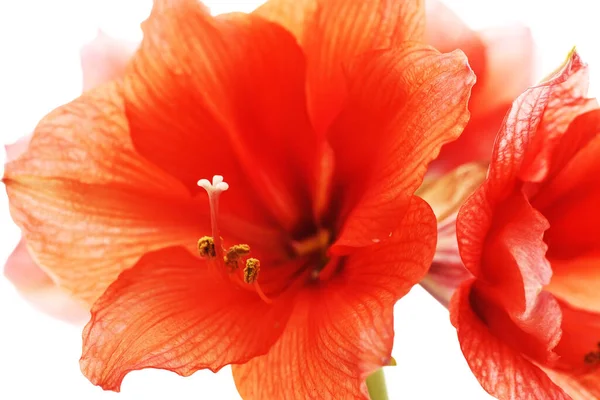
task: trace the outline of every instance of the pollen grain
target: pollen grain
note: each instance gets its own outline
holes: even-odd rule
[[[244,269],[244,281],[249,284],[253,283],[257,280],[260,269],[260,261],[255,258],[250,258],[246,260],[246,266]]]
[[[227,251],[224,257],[224,263],[228,266],[230,271],[232,272],[238,269],[241,258],[248,255],[250,252],[250,246],[246,244],[238,244],[230,247]]]
[[[198,250],[200,257],[205,258],[216,258],[216,252],[214,240],[211,236],[204,236],[198,240]]]

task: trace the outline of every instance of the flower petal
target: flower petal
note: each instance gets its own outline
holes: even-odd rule
[[[168,248],[144,255],[134,267],[122,273],[93,306],[91,319],[83,333],[82,371],[95,384],[107,390],[118,391],[123,378],[129,371],[147,368],[167,369],[187,377],[199,369],[218,370],[226,364],[241,363],[266,352],[279,336],[284,327],[291,308],[287,301],[277,301],[271,305],[265,304],[254,291],[246,290],[221,277],[217,271],[182,248]]]
[[[453,323],[457,330],[460,346],[469,366],[484,389],[493,396],[501,400],[536,400],[540,399],[549,400],[570,400],[569,396],[553,383],[543,371],[525,358],[518,352],[492,334],[472,310],[470,300],[472,280],[464,283],[456,292],[451,301],[450,310]]]
[[[442,2],[435,0],[430,0],[426,2],[426,19],[425,42],[443,53],[450,52],[459,49],[463,51],[467,57],[470,65],[478,80],[473,90],[481,85],[479,81],[483,74],[487,66],[486,53],[486,48],[478,33],[469,28],[467,24]]]
[[[383,240],[394,230],[412,195],[421,183],[429,162],[435,158],[443,144],[456,138],[468,121],[467,101],[475,78],[463,54],[459,52],[441,54],[430,47],[414,43],[406,43],[393,50],[372,53],[357,60],[348,73],[350,97],[346,107],[331,127],[329,138],[336,157],[333,193],[339,195],[333,201],[342,221],[346,219],[336,246],[365,246],[376,240]]]
[[[493,111],[500,107],[507,110],[512,102],[525,90],[532,85],[534,77],[535,55],[533,39],[530,29],[520,25],[491,28],[478,32],[485,49],[485,69],[482,73],[477,75],[478,84],[474,87],[470,110],[475,115],[482,115]]]
[[[576,378],[567,374],[558,372],[554,370],[544,369],[553,382],[559,386],[574,400],[597,400],[600,396],[600,389],[599,385],[600,379],[600,372],[592,373],[588,375],[580,376]]]
[[[113,38],[99,30],[95,38],[81,49],[81,64],[83,75],[83,91],[87,90],[114,79],[118,79],[124,76],[126,65],[133,55],[137,47],[137,43],[128,42]]]
[[[84,93],[81,97],[49,114],[38,125],[26,153],[6,165],[4,180],[9,198],[12,217],[20,227],[35,258],[60,286],[80,299],[91,304],[117,276],[121,270],[134,264],[141,255],[150,250],[181,243],[194,246],[198,237],[208,230],[208,208],[192,202],[188,193],[179,183],[139,156],[133,149],[129,140],[119,85],[112,83]]]
[[[489,29],[474,33],[450,10],[438,1],[427,2],[427,32],[428,42],[442,52],[460,49],[464,51],[477,78],[469,103],[471,118],[468,125],[457,140],[444,146],[439,156],[432,162],[429,173],[439,174],[467,162],[490,160],[495,137],[513,100],[533,83],[534,52],[532,35],[528,27],[514,26]]]
[[[426,277],[419,283],[442,304],[447,307],[454,291],[463,281],[472,277],[470,273],[464,266],[459,254],[456,233],[456,218],[459,208],[467,197],[475,190],[485,178],[487,168],[483,164],[473,163],[462,165],[438,179],[431,179],[423,184],[416,193],[420,196],[432,207],[437,219],[438,239],[434,259]]]
[[[462,259],[468,269],[476,276],[480,274],[480,266],[484,243],[493,222],[495,209],[513,190],[518,179],[525,180],[538,181],[549,172],[548,167],[555,139],[565,132],[569,124],[578,112],[590,107],[594,104],[583,97],[587,89],[587,68],[583,63],[577,53],[573,52],[565,65],[547,81],[540,85],[529,89],[514,102],[498,134],[492,156],[488,177],[480,189],[463,206],[458,217],[457,226]]]
[[[429,206],[419,198],[414,197],[409,211],[401,222],[399,227],[388,241],[358,250],[347,258],[340,273],[329,280],[308,288],[300,294],[282,337],[265,356],[258,357],[243,365],[233,365],[233,372],[238,390],[244,399],[303,399],[308,398],[331,399],[368,399],[365,380],[368,375],[380,367],[389,363],[393,341],[393,306],[425,273],[433,255],[435,244],[435,220]]]
[[[286,27],[295,34],[307,56],[308,65],[308,103],[311,119],[318,132],[324,132],[340,110],[346,99],[346,85],[343,67],[352,61],[356,56],[372,50],[393,48],[408,40],[421,41],[424,33],[424,6],[422,0],[375,0],[357,1],[335,0],[302,0],[292,8],[287,0],[271,0],[255,12]],[[302,10],[300,4],[304,6]]]
[[[89,319],[89,313],[84,306],[68,295],[64,290],[60,289],[50,277],[36,263],[27,249],[25,240],[21,239],[19,243],[8,258],[4,268],[4,273],[6,277],[17,289],[22,296],[29,302],[38,309],[54,317],[70,322],[78,324],[83,323]]]
[[[460,166],[447,173],[441,178],[426,180],[416,192],[415,194],[424,199],[432,208],[439,224],[455,216],[463,203],[484,180],[487,173],[487,165],[483,163],[468,163]]]
[[[550,258],[553,271],[552,279],[547,289],[557,296],[564,299],[568,299],[569,303],[580,308],[600,312],[600,294],[596,282],[600,281],[600,252],[595,252],[566,259]]]
[[[571,374],[575,377],[588,375],[594,372],[600,373],[600,313],[585,310],[577,308],[563,300],[559,300],[562,314],[562,334],[561,339],[555,349],[556,353],[560,356],[556,365],[555,369]],[[596,390],[600,392],[600,383],[596,383]]]
[[[541,85],[533,87],[524,92],[514,103],[506,118],[504,125],[500,129],[492,157],[492,163],[490,167],[490,180],[494,181],[494,192],[502,192],[504,188],[513,186],[515,178],[531,182],[539,182],[547,175],[553,148],[562,135],[567,131],[569,125],[577,115],[596,106],[596,101],[585,98],[588,87],[588,69],[576,52],[572,53],[564,66]]]
[[[16,159],[24,153],[27,149],[32,138],[32,134],[23,137],[19,139],[15,142],[9,145],[5,145],[6,157],[6,162],[12,161]]]
[[[523,193],[517,192],[498,205],[494,215],[494,221],[483,244],[482,266],[480,272],[476,276],[482,279],[495,292],[498,301],[515,314],[528,314],[536,302],[537,297],[543,287],[549,283],[552,275],[552,269],[545,257],[547,246],[543,240],[544,234],[549,225],[545,217],[532,207]],[[464,208],[460,211],[458,219],[462,222],[457,225],[459,243],[463,243],[469,239],[461,230],[469,208]],[[474,256],[461,247],[460,251],[463,259]]]
[[[277,222],[286,229],[291,229],[303,217],[302,210],[309,210],[316,177],[318,143],[309,121],[306,108],[304,55],[292,35],[279,26],[254,15],[228,14],[214,18],[195,0],[159,0],[144,25],[145,36],[125,79],[127,112],[134,144],[141,154],[181,180],[193,192],[203,191],[195,185],[199,178],[209,178],[216,174],[225,176],[231,188],[220,209],[227,214],[233,207],[236,214],[265,225],[273,225]]]

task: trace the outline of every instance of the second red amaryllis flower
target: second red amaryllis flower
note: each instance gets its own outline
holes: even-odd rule
[[[599,295],[600,201],[600,110],[595,99],[586,98],[588,84],[587,67],[574,51],[563,68],[541,84],[528,90],[515,101],[498,136],[486,180],[460,210],[457,222],[457,232],[461,257],[472,276],[459,287],[450,304],[452,320],[457,329],[462,350],[471,368],[485,389],[500,399],[594,399],[600,397],[600,306]]]
[[[84,334],[83,372],[97,385],[117,391],[124,376],[131,370],[149,367],[169,369],[185,376],[201,368],[215,370],[232,363],[236,383],[243,398],[366,398],[364,377],[389,361],[393,337],[392,305],[424,276],[435,248],[435,219],[428,205],[413,195],[431,161],[444,143],[457,138],[468,119],[466,105],[474,78],[462,52],[443,54],[417,43],[423,36],[423,8],[419,2],[384,2],[325,1],[278,24],[267,21],[280,12],[281,3],[269,3],[256,14],[229,14],[214,18],[195,0],[157,0],[144,28],[144,39],[121,79],[84,93],[80,98],[50,114],[39,124],[27,152],[7,166],[5,178],[13,217],[21,227],[35,256],[63,287],[95,306]],[[203,258],[197,257],[196,243],[200,240]]]
[[[512,102],[528,87],[534,83],[535,50],[532,35],[528,28],[518,25],[483,29],[479,31],[474,31],[443,3],[436,0],[428,0],[426,18],[426,42],[443,52],[459,49],[464,51],[477,78],[469,103],[471,117],[460,138],[444,146],[438,157],[430,165],[430,176],[440,175],[465,163],[472,162],[489,162],[495,137]]]

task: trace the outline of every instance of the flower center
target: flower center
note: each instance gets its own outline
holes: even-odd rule
[[[206,190],[209,200],[211,220],[212,236],[205,236],[199,239],[198,244],[198,250],[200,257],[216,261],[217,268],[223,276],[232,280],[244,288],[250,287],[254,289],[261,299],[267,303],[273,302],[263,292],[258,282],[258,277],[260,269],[260,261],[255,258],[247,258],[250,254],[251,250],[249,245],[245,244],[236,244],[225,250],[222,244],[222,239],[219,233],[218,220],[218,213],[219,197],[223,191],[228,190],[229,186],[223,179],[222,175],[214,175],[211,183],[206,179],[199,179],[198,185]],[[240,274],[240,263],[245,266]]]

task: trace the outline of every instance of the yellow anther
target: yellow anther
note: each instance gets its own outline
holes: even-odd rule
[[[250,246],[246,244],[240,244],[232,246],[228,249],[224,258],[224,263],[229,267],[230,271],[234,271],[238,268],[238,264],[241,258],[248,255],[250,252]]]
[[[215,246],[213,238],[209,236],[204,236],[198,240],[198,249],[199,255],[203,258],[216,258],[216,253]]]
[[[258,274],[260,270],[260,261],[255,258],[249,258],[246,262],[246,266],[244,269],[244,281],[249,284],[254,283],[258,277]]]

